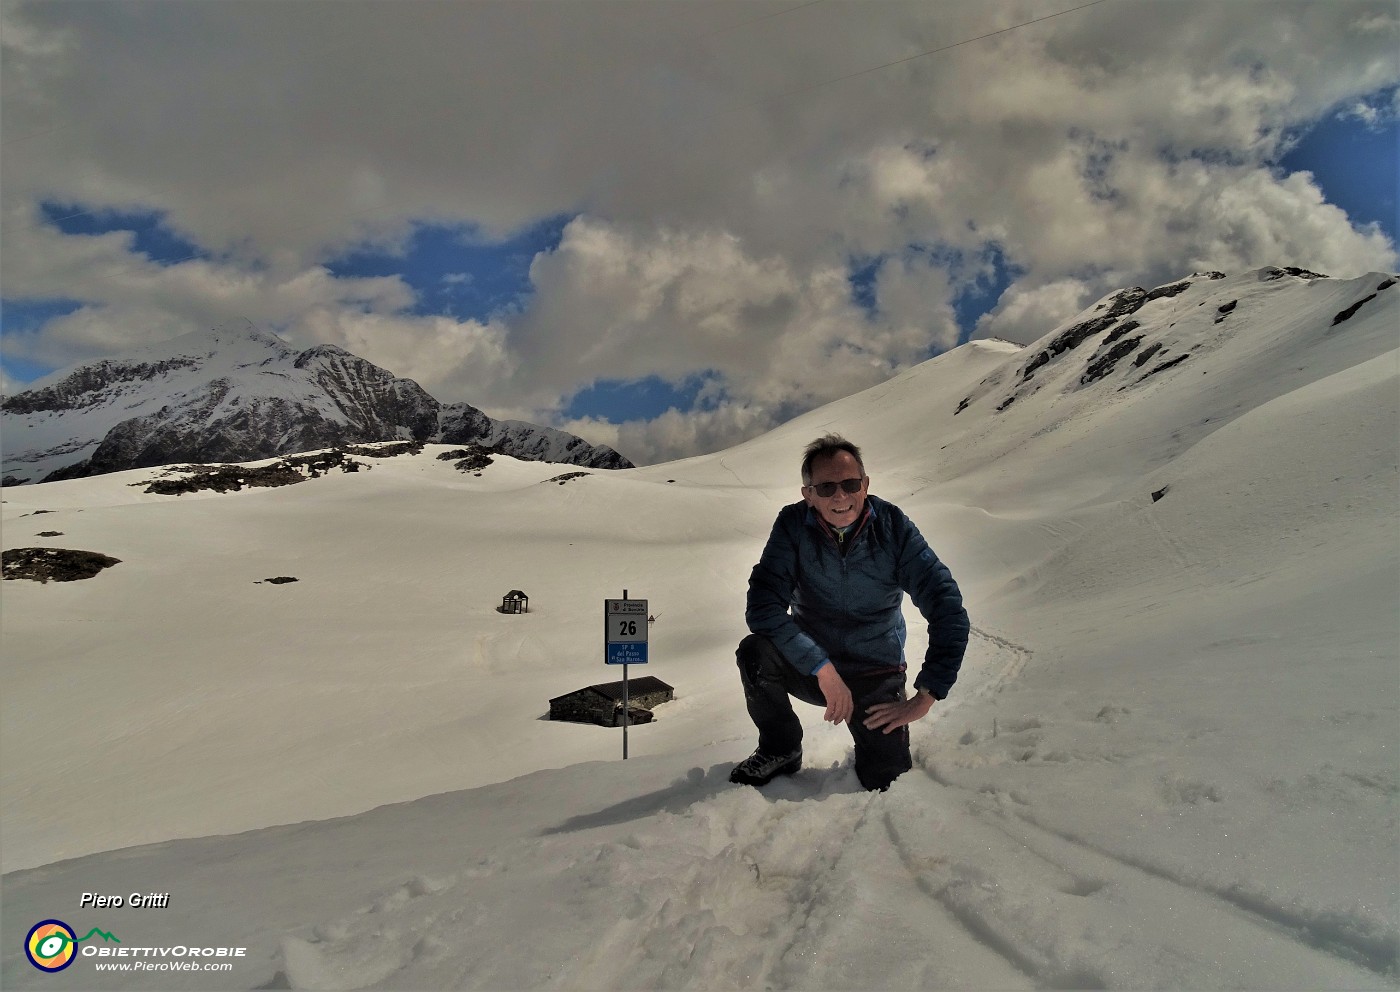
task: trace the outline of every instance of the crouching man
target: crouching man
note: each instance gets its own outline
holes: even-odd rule
[[[745,620],[752,633],[742,641],[736,653],[748,711],[758,731],[758,749],[731,771],[730,781],[757,786],[801,768],[802,729],[789,697],[825,708],[824,719],[834,724],[846,723],[854,740],[855,771],[864,788],[882,791],[912,766],[908,725],[924,717],[955,683],[968,643],[969,621],[957,583],[901,509],[870,494],[859,448],[831,433],[807,446],[801,468],[803,501],[782,508],[749,582]],[[915,695],[906,697],[905,626],[900,605],[906,592],[929,623],[929,639],[925,660],[914,681]]]

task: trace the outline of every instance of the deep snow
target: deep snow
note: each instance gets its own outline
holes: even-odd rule
[[[7,988],[1393,988],[1400,984],[1400,768],[1399,289],[1383,292],[1341,325],[1329,321],[1384,279],[1312,280],[1247,273],[1151,302],[1133,317],[1189,360],[1133,386],[1134,370],[1080,387],[1095,338],[1021,380],[1035,347],[976,342],[721,454],[553,484],[560,467],[500,458],[478,479],[424,454],[279,490],[157,498],[130,486],[153,470],[5,490],[4,547],[52,544],[109,553],[123,563],[80,583],[4,582],[0,813],[4,905],[0,983]],[[964,587],[975,633],[955,692],[913,729],[916,767],[885,795],[859,791],[846,734],[806,707],[806,768],[760,791],[728,785],[727,770],[753,746],[733,665],[747,576],[778,507],[796,499],[801,446],[831,428],[864,445],[873,491],[907,510]],[[678,688],[652,724],[632,728],[626,763],[618,730],[543,721],[549,697],[620,674],[602,663],[601,601],[628,589],[659,613],[645,670]],[[27,929],[47,917],[111,932],[125,946],[246,946],[230,973],[98,972],[88,956],[57,976],[39,974],[22,954]],[[80,909],[81,893],[170,892],[169,909]],[[531,596],[528,616],[496,614],[501,595],[518,587]],[[911,660],[922,654],[921,619],[909,609]]]

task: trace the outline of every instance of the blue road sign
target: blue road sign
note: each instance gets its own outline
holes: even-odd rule
[[[620,643],[607,643],[607,652],[606,663],[626,665],[648,663],[648,644],[644,642]]]

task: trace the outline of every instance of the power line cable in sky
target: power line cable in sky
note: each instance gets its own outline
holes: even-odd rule
[[[883,70],[898,65],[937,54],[1013,31],[1094,6],[1109,0],[1090,0],[1088,2],[1075,7],[1059,11],[974,37],[847,74],[813,84],[807,89],[814,89]]]
[[[774,101],[792,100],[822,88],[881,71],[892,67],[935,55],[1024,28],[1101,4],[1110,0],[1089,0],[1084,3],[956,42],[848,73],[804,85],[773,96],[715,110],[701,117],[714,118],[732,110],[764,106]],[[815,0],[811,3],[786,9],[767,16],[772,17],[810,6],[822,0]]]

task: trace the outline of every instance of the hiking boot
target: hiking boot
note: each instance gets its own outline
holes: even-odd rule
[[[730,782],[758,786],[764,785],[779,775],[791,775],[800,769],[802,752],[798,749],[788,754],[776,756],[757,751],[734,767],[730,775]]]

